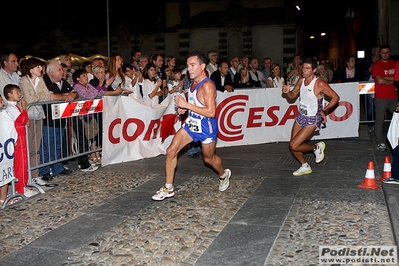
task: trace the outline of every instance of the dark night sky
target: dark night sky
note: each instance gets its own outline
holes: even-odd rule
[[[17,11],[14,2],[8,1],[1,5],[5,7],[2,11],[2,37],[0,43],[0,50],[3,50],[3,43],[24,42],[26,46],[51,35],[57,27],[61,27],[63,32],[67,37],[83,39],[87,37],[103,37],[107,36],[107,4],[106,0],[69,0],[71,1],[53,2],[46,2],[42,3],[35,1],[24,3]],[[133,33],[137,30],[141,32],[145,32],[156,27],[156,21],[155,16],[157,9],[162,10],[164,6],[157,1],[143,1],[131,0],[125,1],[109,0],[110,28],[112,34],[115,30],[115,25],[123,25],[129,28]],[[345,15],[345,5],[335,4],[321,10],[319,1],[311,0],[301,0],[302,11],[299,12],[308,29],[316,29],[321,26],[333,26],[340,22],[337,13]],[[349,2],[358,0],[346,0]]]
[[[106,36],[107,32],[107,4],[106,0],[89,1],[83,0],[72,0],[68,1],[55,2],[51,5],[47,2],[40,4],[36,1],[29,3],[25,3],[16,11],[14,3],[7,1],[4,5],[6,9],[2,9],[2,39],[0,44],[6,42],[11,42],[20,40],[27,41],[40,38],[48,34],[58,27],[62,27],[68,34],[74,34],[81,37],[90,36]],[[124,1],[109,0],[110,28],[112,32],[112,25],[119,24],[120,21],[124,21],[123,24],[129,27],[133,28],[138,26],[142,29],[147,29],[153,27],[153,20],[148,15],[152,9],[149,8],[150,2],[146,1],[139,2],[134,0]],[[140,2],[140,8],[137,7]]]
[[[107,4],[106,0],[79,0],[69,0],[71,1],[53,2],[47,2],[40,4],[36,1],[25,3],[16,11],[14,2],[8,1],[3,4],[6,8],[2,13],[3,25],[7,24],[10,25],[14,23],[15,27],[2,27],[2,42],[7,42],[13,39],[26,40],[38,36],[42,36],[47,34],[59,26],[61,26],[66,30],[81,36],[93,35],[93,37],[106,35],[106,30],[107,14],[106,10]],[[162,9],[164,4],[157,4],[159,1],[143,1],[131,0],[125,1],[109,0],[110,20],[110,29],[121,22],[126,26],[132,29],[136,28],[142,30],[150,29],[155,27],[155,19],[156,9]],[[318,1],[310,0],[304,0],[301,5],[304,9],[301,12],[309,25],[316,27],[321,24],[334,23],[334,18],[328,14],[334,13],[336,8],[345,8],[345,5],[331,5],[326,9],[320,10]],[[3,38],[8,35],[12,38]]]

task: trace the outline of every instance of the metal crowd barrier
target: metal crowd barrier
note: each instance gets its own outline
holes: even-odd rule
[[[86,100],[78,99],[68,105],[70,114],[65,117],[60,113],[66,103],[61,101],[38,102],[29,104],[27,110],[34,117],[36,113],[41,111],[46,115],[44,119],[34,119],[30,118],[30,124],[27,128],[27,133],[26,137],[27,141],[28,157],[28,186],[37,188],[41,193],[45,193],[43,189],[33,181],[32,173],[36,172],[35,176],[41,176],[37,174],[41,168],[59,163],[75,159],[84,156],[88,156],[93,153],[103,151],[100,145],[95,149],[91,149],[91,145],[94,139],[99,144],[101,144],[102,139],[102,111],[83,115],[78,115],[85,102],[92,102],[92,100]],[[99,132],[94,138],[88,139],[86,135],[90,136],[89,132]],[[97,124],[89,123],[93,118],[97,120]]]

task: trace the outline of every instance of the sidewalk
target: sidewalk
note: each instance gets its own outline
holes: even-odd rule
[[[374,161],[376,178],[381,177],[385,155],[391,155],[389,151],[381,152],[377,150],[365,128],[361,125],[359,138],[326,140],[326,159],[316,166],[313,153],[306,156],[313,169],[313,174],[296,178],[292,174],[299,166],[288,150],[288,143],[277,143],[219,148],[217,152],[223,160],[224,165],[233,171],[229,189],[222,193],[218,191],[218,179],[216,173],[204,166],[201,159],[189,158],[185,152],[180,156],[175,185],[177,192],[174,197],[160,202],[151,201],[151,196],[164,182],[164,156],[107,166],[91,173],[84,173],[75,168],[73,175],[54,179],[59,186],[0,211],[1,230],[0,241],[0,265],[163,265],[230,265],[318,265],[318,245],[395,245],[398,239],[399,221],[399,186],[387,185],[375,190],[360,189],[356,186],[363,183],[368,162]]]

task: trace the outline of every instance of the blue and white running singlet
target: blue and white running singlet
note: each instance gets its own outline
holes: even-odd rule
[[[194,142],[199,141],[204,144],[207,144],[211,143],[217,139],[217,133],[218,129],[217,124],[216,117],[209,118],[201,115],[189,110],[188,116],[184,123],[183,127],[192,138],[193,138]],[[206,106],[198,100],[197,96],[197,92],[201,85],[208,80],[212,80],[208,78],[204,78],[195,88],[192,92],[190,87],[188,94],[188,102],[197,106],[204,107]]]

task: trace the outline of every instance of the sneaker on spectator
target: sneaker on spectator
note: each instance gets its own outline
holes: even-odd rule
[[[223,192],[224,191],[229,187],[229,180],[231,176],[231,172],[230,169],[225,169],[225,172],[222,177],[221,175],[219,178],[219,191]]]
[[[169,189],[164,186],[160,188],[152,197],[153,200],[160,201],[164,200],[166,198],[173,197],[175,193],[174,194],[174,189],[173,187]]]
[[[37,190],[32,188],[26,187],[25,190],[24,195],[29,198],[30,197],[31,197],[39,193]]]
[[[391,177],[389,178],[387,178],[383,180],[383,183],[388,184],[399,184],[399,180],[395,179]]]
[[[41,186],[44,186],[48,183],[41,178],[43,177],[39,177],[31,179],[37,184]]]
[[[59,175],[63,175],[66,176],[71,174],[72,172],[72,171],[65,168],[62,172],[59,173]]]
[[[294,176],[299,176],[312,173],[312,170],[309,164],[308,163],[304,166],[301,166],[299,169],[294,172],[293,173]]]
[[[96,166],[90,165],[90,166],[86,168],[82,168],[81,166],[80,170],[84,172],[92,172],[97,170],[98,168],[98,166]]]
[[[40,178],[44,181],[49,181],[53,180],[53,178],[50,173],[46,173],[48,174],[44,174],[43,177]]]
[[[381,143],[377,145],[377,149],[380,151],[385,151],[386,149],[386,145],[383,143]]]
[[[78,168],[80,169],[84,169],[89,168],[92,164],[88,161],[83,164],[78,164]]]
[[[315,157],[316,157],[315,160],[316,163],[319,163],[324,160],[324,156],[325,144],[322,140],[321,142],[319,142],[315,144],[316,148],[314,151]]]

